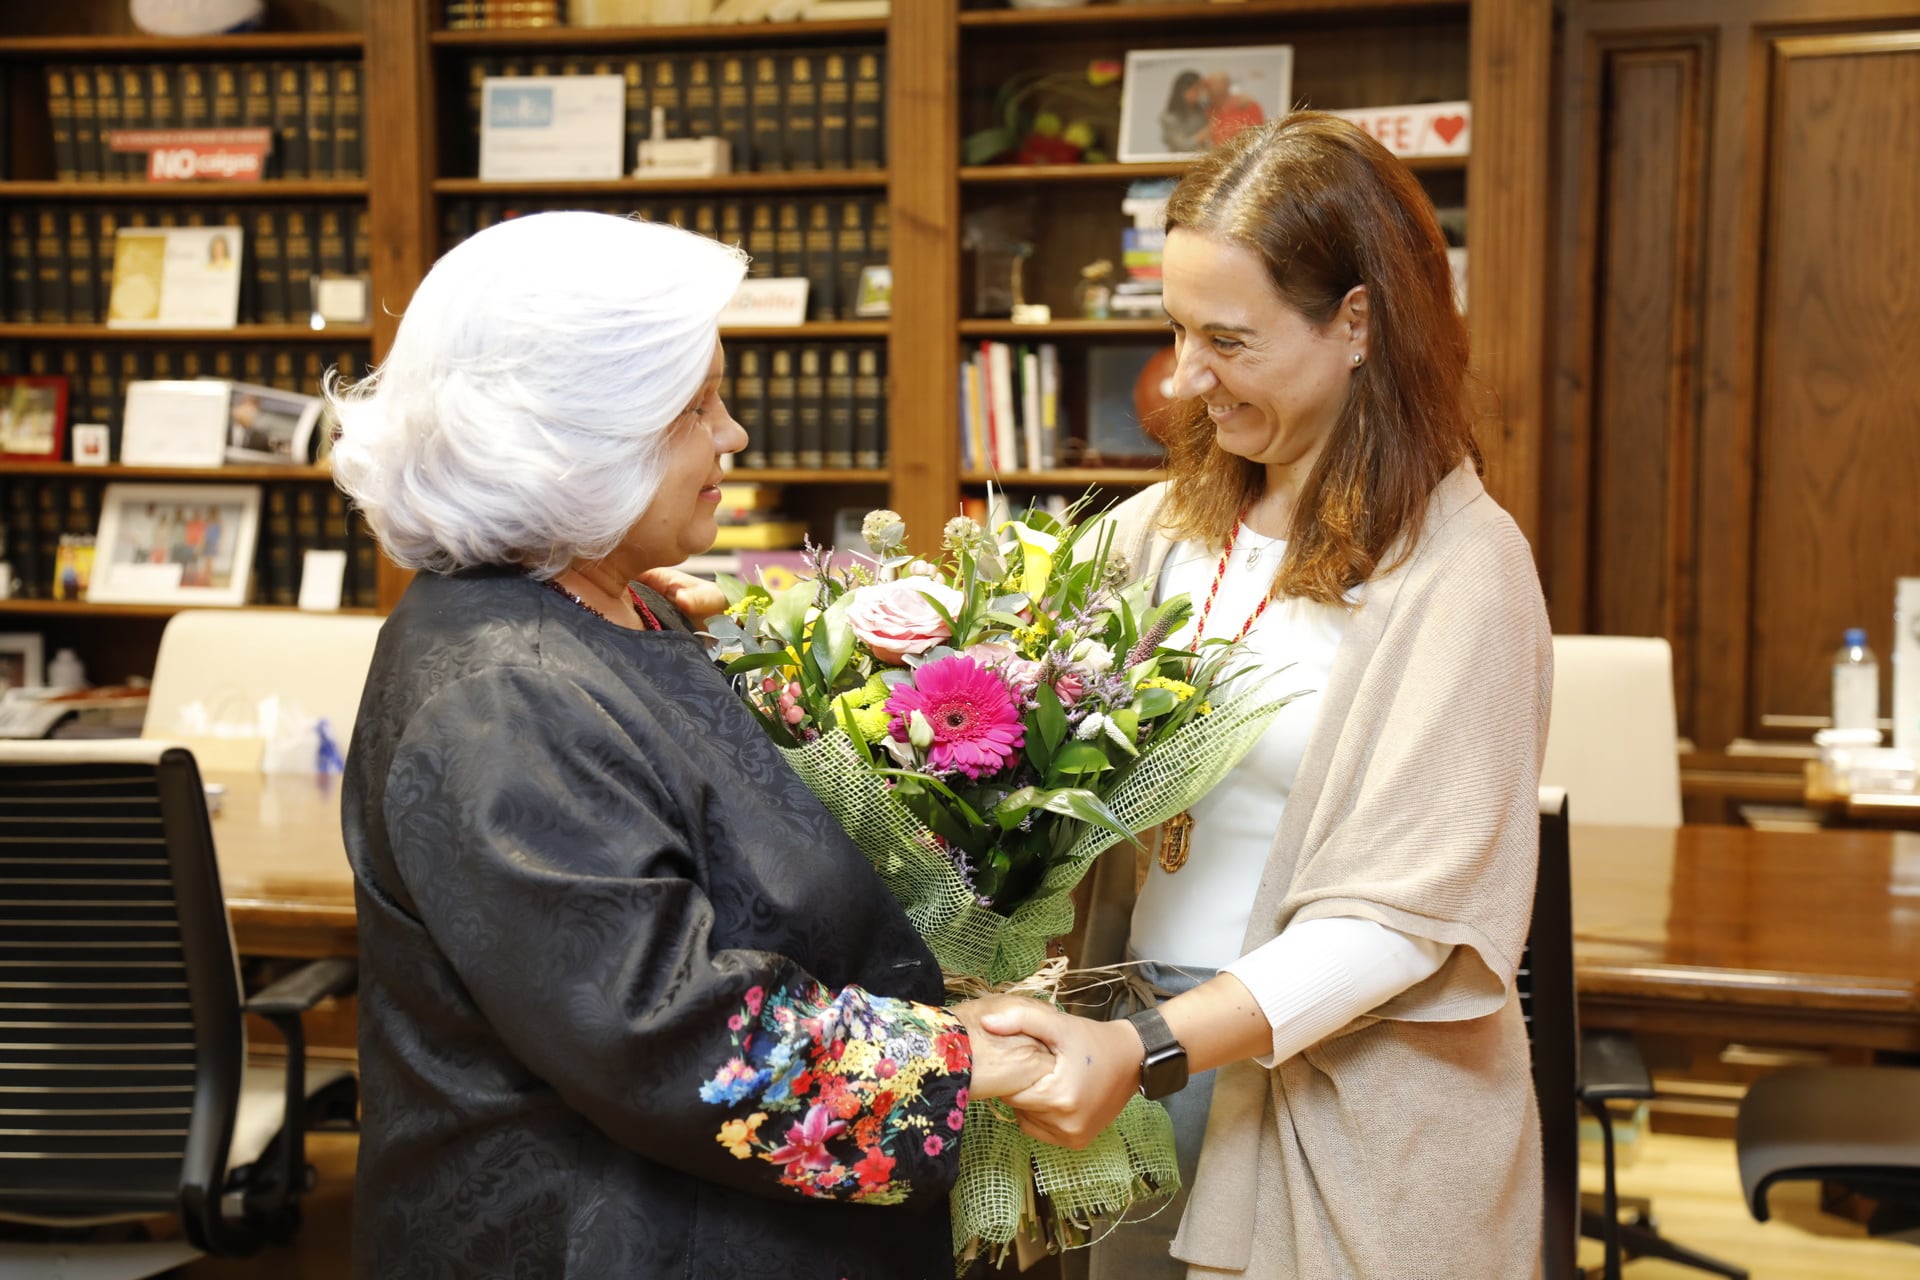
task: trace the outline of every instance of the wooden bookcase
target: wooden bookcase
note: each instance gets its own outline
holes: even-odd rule
[[[785,484],[791,506],[825,536],[834,508],[889,503],[923,546],[986,475],[961,473],[957,374],[965,346],[990,338],[1057,342],[1068,370],[1096,343],[1151,341],[1164,330],[1157,322],[1072,320],[1070,285],[1082,262],[1118,251],[1118,199],[1131,179],[1180,173],[1180,165],[961,166],[960,138],[981,123],[983,100],[1006,74],[1025,67],[1065,68],[1143,48],[1287,42],[1295,47],[1294,94],[1314,105],[1336,107],[1467,97],[1475,104],[1472,159],[1414,165],[1437,199],[1467,207],[1472,328],[1480,377],[1500,412],[1483,433],[1491,486],[1528,530],[1535,524],[1543,376],[1548,90],[1553,15],[1544,0],[1251,0],[1230,4],[1104,4],[1073,10],[1010,10],[994,0],[897,0],[888,20],[622,29],[442,31],[440,0],[277,0],[268,7],[276,33],[183,43],[129,35],[121,0],[90,1],[0,14],[0,62],[13,69],[47,61],[302,56],[302,50],[362,59],[367,125],[365,182],[121,188],[59,184],[36,145],[33,75],[12,77],[13,179],[0,183],[0,211],[15,201],[364,200],[372,221],[373,320],[364,334],[376,362],[385,352],[412,291],[440,251],[444,202],[492,196],[552,204],[833,192],[883,197],[889,211],[896,304],[890,321],[823,321],[795,330],[728,333],[729,341],[856,340],[887,343],[889,460],[885,471],[761,471],[753,477]],[[788,48],[811,45],[885,48],[887,165],[881,170],[746,174],[670,182],[482,184],[459,163],[465,120],[460,69],[469,56]],[[1049,326],[1018,326],[968,310],[961,238],[964,211],[1007,198],[1031,198],[1042,211],[1032,290],[1059,318]],[[20,600],[0,605],[0,621],[45,627],[49,646],[78,644],[99,678],[145,670],[164,615],[143,619],[82,605]],[[1015,489],[1076,491],[1087,485],[1127,488],[1152,477],[1137,470],[1081,467],[997,477]],[[0,341],[83,342],[102,335],[92,326],[0,326]],[[295,333],[243,329],[216,337],[224,343],[295,341]],[[407,575],[383,564],[380,609],[397,601]],[[255,482],[238,468],[192,478]],[[0,480],[21,468],[0,462]]]

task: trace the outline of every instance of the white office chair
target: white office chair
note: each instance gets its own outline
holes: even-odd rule
[[[1564,788],[1571,795],[1578,821],[1597,824],[1678,827],[1682,819],[1671,649],[1665,639],[1580,635],[1554,637],[1554,690],[1541,785]]]
[[[160,643],[142,737],[187,745],[205,770],[256,770],[270,741],[324,716],[334,743],[346,751],[382,618],[284,611],[222,609],[182,611],[169,621]]]

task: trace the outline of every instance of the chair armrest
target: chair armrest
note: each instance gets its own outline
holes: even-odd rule
[[[1582,1036],[1580,1049],[1579,1095],[1584,1102],[1653,1098],[1654,1090],[1648,1068],[1631,1039],[1623,1035],[1595,1034]]]
[[[350,994],[357,989],[357,962],[351,958],[336,957],[314,961],[283,977],[247,1000],[243,1007],[244,1011],[272,1019],[294,1017],[311,1009],[323,998]]]

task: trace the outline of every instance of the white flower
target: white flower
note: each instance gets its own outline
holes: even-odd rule
[[[934,740],[934,732],[930,723],[921,711],[915,709],[910,715],[908,729],[908,741],[915,749],[923,751],[931,747]]]
[[[1100,642],[1090,639],[1082,639],[1074,644],[1068,655],[1068,660],[1094,675],[1104,674],[1112,669],[1115,659],[1113,650]]]
[[[1088,715],[1075,730],[1075,738],[1082,741],[1089,741],[1098,737],[1107,730],[1109,722],[1105,715],[1095,712]]]

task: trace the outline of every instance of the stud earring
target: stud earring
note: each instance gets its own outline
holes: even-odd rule
[[[1364,360],[1364,356],[1360,353],[1354,353],[1352,357],[1352,364],[1357,368],[1363,364]]]

